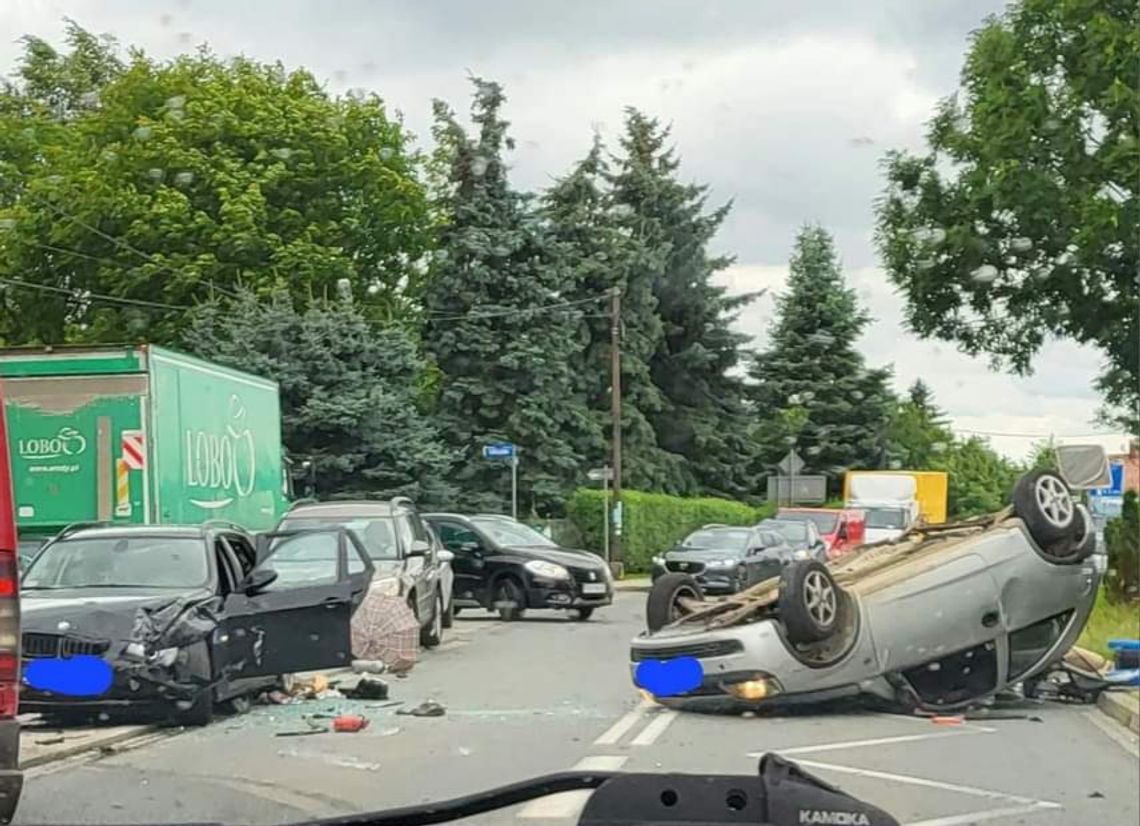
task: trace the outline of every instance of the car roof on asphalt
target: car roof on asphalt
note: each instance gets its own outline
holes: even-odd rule
[[[344,517],[375,516],[390,516],[394,513],[392,503],[386,501],[364,500],[346,500],[331,502],[307,503],[296,505],[285,514],[284,520],[300,516],[321,516]],[[396,505],[397,507],[412,510],[411,506]]]

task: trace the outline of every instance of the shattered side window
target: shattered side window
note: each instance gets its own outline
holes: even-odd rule
[[[276,591],[311,585],[331,584],[338,581],[339,534],[334,531],[314,532],[284,537],[278,541],[266,565],[277,572],[277,579],[265,590]]]

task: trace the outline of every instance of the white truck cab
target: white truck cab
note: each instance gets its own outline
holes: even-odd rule
[[[920,513],[915,479],[909,475],[861,473],[851,479],[846,507],[861,509],[866,515],[865,542],[870,543],[897,538],[918,522]]]

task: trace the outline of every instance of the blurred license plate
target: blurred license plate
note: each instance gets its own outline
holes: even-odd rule
[[[591,595],[604,594],[606,591],[606,587],[605,583],[584,583],[581,589],[583,594]]]

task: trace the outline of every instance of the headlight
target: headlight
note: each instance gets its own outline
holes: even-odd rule
[[[381,579],[374,579],[370,587],[370,592],[385,596],[398,596],[401,590],[399,578],[394,577],[388,577]]]
[[[728,693],[740,699],[750,701],[759,701],[781,693],[781,687],[775,679],[768,677],[758,677],[750,680],[728,684],[723,687]]]
[[[532,560],[525,563],[524,567],[529,571],[537,576],[548,579],[560,580],[569,579],[570,575],[566,568],[560,565],[542,560]]]
[[[793,555],[793,559],[798,560],[804,560],[809,558],[809,555],[807,551],[802,549],[794,551]]]
[[[713,560],[709,563],[709,567],[716,568],[724,568],[731,567],[736,564],[736,560],[730,559]]]
[[[653,564],[662,566],[665,564],[665,560],[663,556],[657,555],[659,556],[653,556],[652,559]]]

